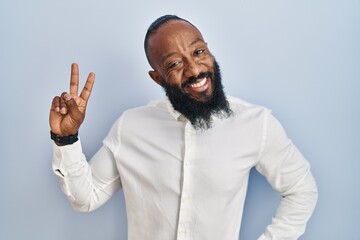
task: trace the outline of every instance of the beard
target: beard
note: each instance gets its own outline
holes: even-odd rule
[[[213,116],[220,118],[227,118],[231,116],[232,112],[224,92],[221,80],[221,75],[219,65],[214,58],[214,72],[201,72],[198,76],[194,76],[190,78],[182,84],[182,88],[190,84],[194,83],[199,79],[207,77],[211,78],[212,92],[208,97],[205,91],[202,93],[206,100],[202,101],[199,101],[195,99],[189,94],[182,90],[177,86],[168,84],[163,78],[162,81],[164,90],[174,109],[186,117],[191,123],[195,130],[205,130],[210,129],[213,125]]]

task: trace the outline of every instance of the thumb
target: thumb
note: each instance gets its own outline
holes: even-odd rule
[[[63,98],[67,107],[69,115],[75,120],[77,121],[81,121],[82,119],[82,115],[77,104],[75,100],[70,94],[66,93],[64,93]]]

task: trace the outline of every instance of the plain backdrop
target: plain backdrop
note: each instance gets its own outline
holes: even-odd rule
[[[149,67],[143,49],[144,34],[151,22],[163,14],[176,14],[191,21],[202,31],[210,49],[218,61],[222,70],[225,91],[229,94],[272,109],[275,116],[281,121],[289,136],[309,161],[319,188],[319,201],[302,240],[360,240],[360,208],[360,138],[360,2],[356,0],[307,0],[299,1],[279,0],[167,1],[65,0],[61,1],[41,0],[0,0],[0,79],[1,83],[0,106],[0,239],[5,240],[100,240],[125,240],[127,236],[127,222],[123,195],[121,191],[102,207],[91,213],[79,213],[74,211],[60,189],[57,177],[51,171],[52,143],[49,137],[48,114],[52,97],[68,90],[71,62],[79,63],[82,85],[90,71],[96,72],[96,81],[88,107],[87,117],[80,130],[84,150],[87,157],[91,157],[101,145],[103,139],[113,123],[125,109],[145,104],[149,101],[164,96],[163,91],[148,76]],[[255,240],[270,222],[280,198],[261,175],[252,171],[239,240]]]

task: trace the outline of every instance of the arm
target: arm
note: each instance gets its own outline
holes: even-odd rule
[[[109,149],[104,144],[100,149],[91,159],[88,164],[82,150],[80,141],[79,141],[71,145],[61,146],[60,147],[54,144],[53,161],[53,170],[60,180],[62,190],[69,200],[74,209],[78,211],[92,211],[99,207],[107,201],[121,186],[120,179],[113,156]]]
[[[64,146],[55,141],[53,146],[54,150],[53,163],[53,170],[60,178],[62,189],[69,199],[75,210],[82,211],[90,211],[98,207],[111,197],[111,196],[120,186],[119,175],[117,171],[112,153],[106,146],[103,146],[88,163],[82,151],[81,145],[80,141]],[[65,92],[60,95],[53,98],[49,119],[51,131],[59,137],[72,135],[77,132],[84,120],[87,105],[95,79],[94,73],[90,73],[79,97],[78,93],[79,77],[79,72],[77,64],[71,64],[70,94]]]
[[[264,127],[264,132],[262,148],[256,168],[261,174],[265,176],[274,189],[280,193],[282,198],[272,222],[258,240],[269,240],[282,239],[293,240],[297,239],[304,233],[307,222],[311,216],[316,204],[317,198],[317,187],[314,179],[310,171],[310,165],[293,144],[286,134],[279,122],[268,112],[265,114]]]

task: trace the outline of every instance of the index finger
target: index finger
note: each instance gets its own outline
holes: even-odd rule
[[[79,74],[78,65],[75,63],[74,62],[71,66],[71,70],[70,87],[70,95],[74,96],[78,96],[78,92],[79,78]]]
[[[89,98],[94,84],[95,78],[95,74],[92,72],[91,72],[88,77],[84,87],[80,95],[80,99],[81,98],[87,102]]]

